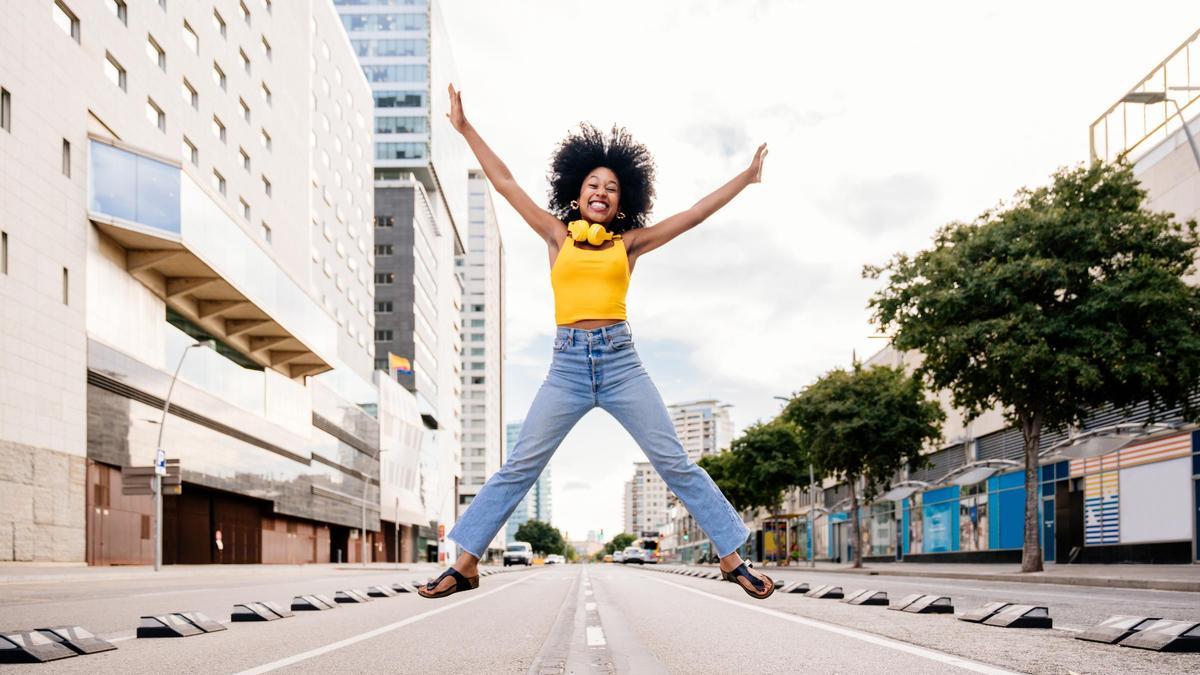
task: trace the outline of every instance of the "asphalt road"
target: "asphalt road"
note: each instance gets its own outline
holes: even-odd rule
[[[1074,640],[1076,632],[1114,613],[1200,619],[1200,594],[1030,584],[777,571],[778,581],[840,584],[847,591],[867,586],[888,592],[892,599],[917,591],[951,595],[959,612],[994,600],[1048,605],[1057,626],[1052,630],[995,628],[958,621],[947,615],[917,615],[781,593],[761,602],[751,599],[732,584],[668,573],[663,569],[590,564],[516,570],[484,577],[478,590],[434,601],[407,594],[271,622],[230,624],[226,631],[175,639],[134,638],[139,615],[196,609],[226,623],[234,603],[268,599],[287,605],[293,596],[423,579],[434,570],[409,571],[282,568],[272,574],[242,573],[167,580],[148,578],[84,582],[80,581],[0,585],[0,630],[75,623],[115,643],[118,650],[28,666],[2,666],[12,672],[163,673],[369,672],[608,673],[842,672],[847,673],[1033,672],[1038,673],[1200,673],[1200,654],[1157,653]]]

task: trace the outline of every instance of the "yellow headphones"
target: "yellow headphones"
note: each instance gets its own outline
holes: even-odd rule
[[[585,220],[577,220],[569,223],[568,228],[569,235],[577,242],[581,242],[586,241],[592,245],[597,246],[616,237],[619,237],[606,229],[603,224],[597,223],[590,223]]]

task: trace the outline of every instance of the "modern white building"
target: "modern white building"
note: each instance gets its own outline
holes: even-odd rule
[[[181,492],[164,499],[164,555],[167,562],[317,562],[380,555],[363,546],[362,530],[379,531],[379,407],[399,415],[402,396],[381,402],[374,378],[372,96],[332,4],[246,0],[159,2],[56,0],[7,3],[0,29],[0,423],[0,559],[144,564],[153,556],[151,497],[139,491],[130,468],[151,466],[159,434],[167,457],[180,462]],[[170,389],[171,414],[161,416]],[[211,339],[215,349],[191,347]]]
[[[626,530],[638,537],[657,537],[659,532],[666,528],[668,511],[668,497],[670,493],[665,483],[649,462],[635,462],[633,476],[626,486]]]
[[[463,285],[455,269],[455,259],[465,253],[462,233],[468,220],[466,144],[445,118],[449,103],[444,92],[454,77],[454,64],[439,5],[431,0],[335,0],[340,19],[371,89],[375,110],[373,115],[375,179],[375,327],[376,367],[387,369],[389,353],[407,360],[412,369],[397,380],[417,397],[418,408],[427,429],[421,454],[422,496],[431,522],[418,533],[418,546],[426,549],[436,546],[442,559],[453,556],[435,530],[449,531],[457,516],[462,465],[462,311]]]
[[[730,405],[711,399],[672,404],[668,407],[675,430],[689,457],[694,462],[698,461],[702,456],[714,454],[730,449],[733,437],[733,425],[729,412]]]
[[[467,253],[456,260],[460,279],[464,288],[462,327],[463,357],[463,444],[462,479],[459,492],[459,516],[465,510],[484,483],[499,469],[504,460],[505,445],[502,402],[504,345],[504,253],[489,184],[481,170],[470,170],[469,175],[469,203]],[[493,543],[494,547],[502,551],[504,547],[504,535],[500,532]]]

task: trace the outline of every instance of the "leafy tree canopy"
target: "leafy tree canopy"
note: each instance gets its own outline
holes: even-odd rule
[[[636,539],[636,535],[627,532],[623,532],[614,536],[609,542],[605,544],[605,553],[612,554],[633,544]]]
[[[764,508],[770,510],[777,509],[787,489],[808,484],[807,456],[801,449],[795,428],[787,421],[777,420],[769,423],[756,423],[747,428],[733,443],[729,452],[702,457],[699,463],[709,474],[731,503],[740,509]]]
[[[521,524],[515,534],[515,540],[529,543],[534,551],[543,555],[552,554],[564,554],[566,544],[559,530],[548,523],[537,520],[530,520]]]

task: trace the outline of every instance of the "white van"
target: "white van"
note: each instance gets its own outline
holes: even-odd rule
[[[524,542],[515,542],[508,545],[504,554],[503,563],[505,567],[510,565],[523,564],[529,567],[532,563],[533,555],[531,544]]]

